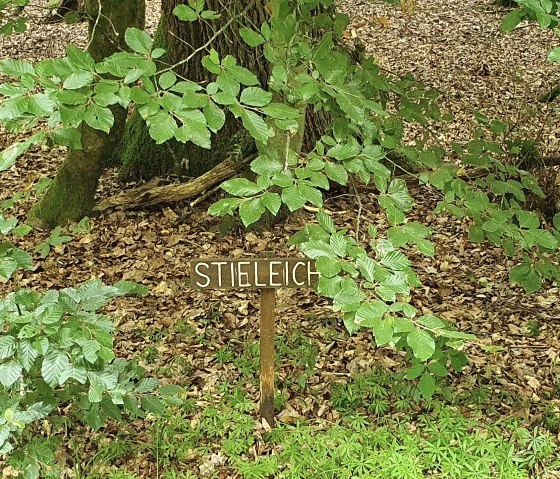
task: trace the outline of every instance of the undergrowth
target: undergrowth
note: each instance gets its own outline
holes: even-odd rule
[[[79,479],[134,479],[157,476],[165,479],[224,478],[263,479],[267,478],[298,479],[324,478],[335,479],[367,478],[402,479],[440,478],[479,479],[555,478],[560,471],[559,447],[555,440],[560,420],[558,409],[550,405],[541,407],[535,416],[539,421],[522,420],[503,411],[527,405],[517,396],[483,387],[460,391],[448,391],[451,401],[440,397],[426,402],[397,377],[385,371],[375,371],[331,386],[330,406],[335,410],[329,418],[317,418],[278,425],[272,430],[264,430],[255,419],[255,406],[238,385],[227,383],[218,385],[219,401],[207,394],[204,408],[201,401],[189,401],[155,418],[146,434],[138,433],[133,441],[129,433],[117,435],[112,442],[103,436],[96,439],[99,445],[93,461],[95,469],[77,471]],[[154,468],[150,472],[139,471],[137,463],[124,460],[133,453]]]

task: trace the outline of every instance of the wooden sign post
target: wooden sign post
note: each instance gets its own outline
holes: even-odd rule
[[[260,414],[270,425],[274,425],[274,350],[275,328],[275,289],[280,287],[299,288],[311,288],[315,286],[320,275],[314,268],[314,261],[306,259],[292,258],[287,259],[269,258],[257,258],[253,259],[216,259],[196,260],[190,261],[191,271],[191,286],[198,289],[236,289],[260,289]]]

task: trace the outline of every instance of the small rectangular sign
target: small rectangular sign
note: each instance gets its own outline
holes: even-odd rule
[[[321,275],[315,269],[315,261],[307,259],[291,258],[287,259],[271,258],[254,258],[252,259],[216,259],[194,260],[190,262],[191,268],[191,286],[200,289],[225,289],[238,288],[245,289],[278,288],[284,287],[293,288],[313,288]]]

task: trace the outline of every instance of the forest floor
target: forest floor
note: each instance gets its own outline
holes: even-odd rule
[[[297,254],[287,239],[313,218],[301,212],[264,234],[234,232],[224,237],[218,231],[219,221],[205,213],[213,198],[194,207],[182,204],[146,211],[113,212],[92,218],[93,229],[76,235],[73,241],[55,247],[45,259],[37,259],[38,268],[18,278],[17,288],[47,289],[68,287],[95,277],[109,284],[123,279],[134,280],[150,288],[146,297],[115,300],[106,310],[118,320],[117,351],[122,356],[136,358],[149,372],[169,382],[179,380],[188,390],[195,407],[188,417],[191,424],[202,421],[199,412],[224,402],[224,384],[235,385],[256,405],[259,395],[255,357],[258,334],[258,294],[244,291],[196,291],[188,288],[189,260],[210,257],[250,257],[269,250],[281,257]],[[424,314],[432,313],[453,323],[462,331],[475,333],[479,340],[466,351],[471,361],[463,373],[451,378],[452,395],[465,397],[479,390],[476,402],[488,420],[517,421],[529,430],[546,427],[552,437],[560,434],[560,289],[549,285],[543,291],[530,295],[508,282],[508,271],[514,264],[496,247],[468,242],[468,223],[446,215],[432,213],[440,197],[436,191],[410,183],[411,191],[417,202],[411,218],[433,228],[436,253],[433,259],[410,252],[423,286],[415,291],[410,302]],[[437,140],[444,146],[468,140],[476,126],[473,116],[477,110],[492,118],[508,119],[520,129],[540,136],[546,154],[560,154],[560,119],[553,105],[540,104],[536,99],[560,80],[559,69],[545,61],[556,37],[535,27],[521,27],[505,37],[498,29],[504,13],[489,0],[419,0],[414,14],[408,17],[395,5],[347,0],[342,7],[353,17],[349,35],[360,38],[385,69],[398,74],[412,72],[419,80],[441,92],[441,109],[452,113],[454,119],[436,131]],[[343,385],[380,368],[392,375],[406,367],[402,355],[388,348],[376,348],[368,330],[349,337],[327,302],[308,290],[277,290],[278,342],[277,385],[283,396],[281,422],[290,423],[303,418],[314,424],[338,420],[341,414],[333,402],[334,384]],[[63,55],[67,43],[85,45],[85,25],[39,24],[22,34],[0,39],[0,58],[40,59]],[[62,149],[37,149],[0,177],[0,201],[20,191],[33,192],[33,186],[44,176],[53,177],[63,155]],[[219,446],[204,453],[192,451],[180,462],[197,477],[243,477],[221,458]],[[135,458],[127,452],[109,461],[107,467],[123,466],[139,477],[163,477],[150,447]],[[354,228],[358,205],[353,197],[341,196],[327,200],[339,226]],[[388,228],[371,189],[362,190],[362,224],[375,223],[381,231]],[[84,465],[106,439],[91,440],[83,436],[78,440]],[[103,178],[98,197],[103,198],[122,189],[111,172]],[[29,252],[48,237],[48,233],[35,232],[19,242]],[[10,212],[23,219],[33,201],[33,193]],[[158,13],[157,2],[149,2],[149,24],[153,29]],[[559,469],[538,470],[542,478],[559,478]],[[250,449],[255,458],[271,452],[257,443]],[[103,432],[105,438],[119,436],[119,427],[111,426]],[[14,140],[0,129],[0,149]],[[14,283],[0,284],[1,295],[14,289]],[[141,423],[130,429],[141,436],[146,426]],[[494,352],[485,352],[480,346],[498,346]]]

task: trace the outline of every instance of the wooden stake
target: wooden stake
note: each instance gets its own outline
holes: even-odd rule
[[[262,418],[266,419],[270,426],[274,426],[274,393],[275,389],[274,378],[274,350],[275,328],[275,289],[271,288],[264,288],[260,290],[260,387],[260,414]]]

